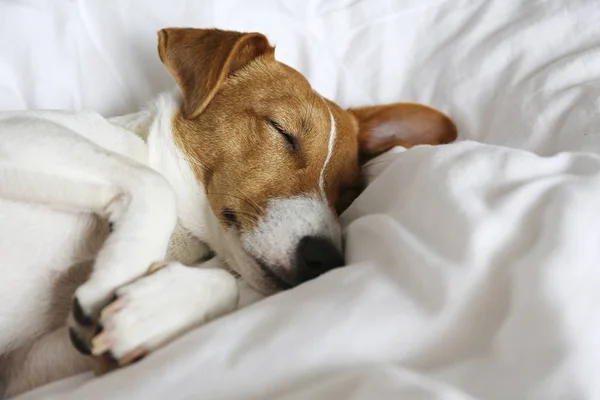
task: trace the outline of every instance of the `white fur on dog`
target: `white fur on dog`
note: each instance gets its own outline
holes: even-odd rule
[[[335,119],[327,102],[322,98],[326,106],[329,113],[330,121],[330,130],[328,144],[328,150],[327,155],[320,173],[319,181],[319,185],[321,193],[323,199],[327,198],[325,190],[325,174],[327,166],[333,154],[333,150],[337,133]]]
[[[138,349],[150,351],[155,349],[192,328],[235,309],[238,301],[237,287],[235,278],[221,267],[218,260],[214,259],[203,264],[203,268],[191,268],[175,262],[155,272],[117,290],[118,301],[123,307],[114,313],[102,318],[101,323],[112,344],[112,353],[116,358],[121,358]]]

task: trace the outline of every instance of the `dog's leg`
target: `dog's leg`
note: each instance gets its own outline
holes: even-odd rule
[[[99,315],[100,311],[113,297],[115,289],[143,275],[152,264],[164,259],[171,234],[176,222],[176,206],[174,193],[164,178],[153,170],[130,159],[110,151],[61,126],[53,126],[46,121],[38,126],[29,120],[22,122],[18,119],[11,122],[13,130],[7,130],[10,136],[5,138],[6,133],[0,131],[0,153],[4,154],[0,170],[6,179],[0,180],[0,196],[19,201],[37,203],[55,207],[74,207],[82,211],[94,212],[107,218],[113,226],[113,231],[97,255],[90,279],[76,290],[70,326],[75,330],[75,336],[82,336],[83,327],[90,327]],[[10,184],[11,171],[24,171],[30,174],[46,175],[53,176],[53,186],[41,191],[16,190]],[[86,190],[77,191],[78,181]],[[60,184],[61,178],[65,184]]]
[[[106,206],[103,211],[112,225],[112,232],[97,255],[94,267],[89,280],[76,290],[73,314],[75,322],[82,325],[89,325],[92,319],[98,316],[101,309],[112,297],[116,288],[140,276],[154,263],[164,259],[171,234],[176,222],[176,212],[174,195],[167,183],[161,176],[146,168],[137,168],[114,171],[115,174],[131,175],[119,185],[121,190]]]
[[[238,302],[238,289],[236,279],[221,267],[219,259],[214,258],[196,267],[188,267],[176,262],[157,267],[141,278],[116,290],[116,300],[102,311],[100,319],[103,329],[92,341],[92,352],[96,355],[109,354],[118,366],[126,365],[140,358],[193,328],[234,310]]]

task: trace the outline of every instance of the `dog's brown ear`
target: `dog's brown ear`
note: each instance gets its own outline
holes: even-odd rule
[[[457,130],[455,125],[449,117],[437,110],[423,105],[412,103],[397,103],[388,105],[357,108],[347,110],[357,118],[359,126],[358,138],[360,155],[362,160],[367,160],[385,152],[396,146],[410,147],[423,144],[435,145],[449,143],[457,139]]]
[[[192,119],[198,116],[209,103],[217,92],[220,84],[229,76],[260,56],[274,56],[274,49],[263,34],[255,33],[245,33],[212,29],[169,28],[159,31],[158,51],[160,58],[176,81],[182,92],[184,101],[183,108],[184,117]]]

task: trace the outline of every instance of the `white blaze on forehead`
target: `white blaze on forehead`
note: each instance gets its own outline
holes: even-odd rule
[[[326,198],[325,187],[325,174],[326,168],[331,158],[333,153],[333,149],[336,137],[336,125],[334,117],[332,112],[325,99],[321,97],[329,113],[330,119],[330,130],[328,146],[328,152],[322,168],[320,173],[319,184],[320,190],[324,200]]]
[[[296,249],[301,239],[306,236],[315,236],[331,240],[341,250],[341,229],[339,223],[330,209],[327,202],[315,197],[302,197],[280,198],[270,200],[263,217],[252,231],[242,235],[241,240],[245,250],[266,264],[286,268],[292,268],[295,262]]]

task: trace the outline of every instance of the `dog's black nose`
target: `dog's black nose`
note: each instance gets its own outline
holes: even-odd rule
[[[306,236],[301,239],[296,251],[298,279],[302,282],[312,279],[332,269],[343,266],[345,262],[344,257],[332,241],[320,237],[310,236]]]

